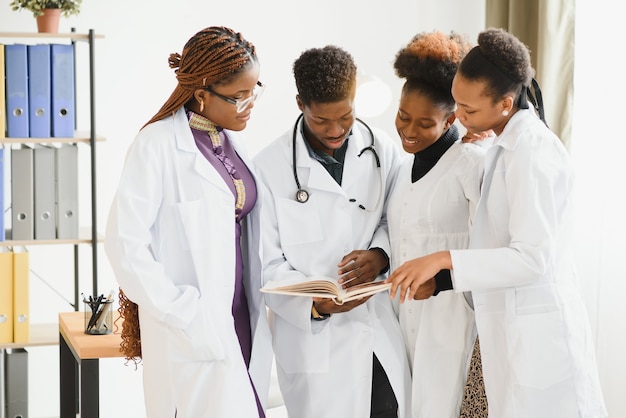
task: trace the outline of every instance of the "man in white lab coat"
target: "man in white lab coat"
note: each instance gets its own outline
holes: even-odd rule
[[[382,280],[389,266],[389,243],[384,213],[384,202],[399,162],[400,150],[382,131],[373,130],[355,117],[356,67],[349,53],[335,46],[306,50],[295,62],[293,67],[298,93],[296,100],[302,114],[291,129],[260,152],[253,162],[265,190],[262,206],[264,281],[290,280],[312,276],[332,277],[347,285],[375,280]],[[290,416],[301,418],[347,417],[405,417],[410,411],[410,373],[401,332],[387,291],[370,297],[339,305],[330,300],[296,296],[267,295],[266,300],[270,309],[275,355],[280,387]]]

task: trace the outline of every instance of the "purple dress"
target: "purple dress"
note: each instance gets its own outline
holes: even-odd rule
[[[191,112],[187,112],[190,123],[191,130],[197,146],[200,151],[222,177],[236,199],[236,206],[233,210],[233,218],[235,222],[235,233],[236,255],[234,296],[232,306],[232,313],[236,330],[245,364],[249,367],[252,346],[251,337],[251,329],[249,309],[243,284],[243,272],[244,268],[241,245],[242,226],[241,221],[252,209],[256,203],[257,195],[255,180],[245,164],[237,154],[232,144],[222,130],[218,128],[220,138],[212,137],[206,127],[215,127],[212,123],[202,116]],[[260,416],[264,418],[265,416],[252,381]]]

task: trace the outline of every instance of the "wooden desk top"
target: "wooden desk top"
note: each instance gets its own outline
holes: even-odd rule
[[[78,358],[83,359],[111,358],[124,356],[119,350],[121,341],[121,320],[115,323],[119,316],[118,312],[114,311],[114,333],[103,335],[90,335],[85,333],[84,312],[63,312],[59,313],[59,332],[64,336],[65,340],[70,348]]]

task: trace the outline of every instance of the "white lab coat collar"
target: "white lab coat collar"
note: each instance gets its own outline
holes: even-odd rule
[[[506,125],[500,135],[496,137],[494,144],[511,151],[516,149],[519,143],[520,133],[529,128],[529,119],[535,119],[539,120],[531,109],[519,109],[511,118]]]

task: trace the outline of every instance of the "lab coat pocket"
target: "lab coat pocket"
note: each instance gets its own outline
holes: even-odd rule
[[[510,340],[512,370],[519,385],[539,389],[546,389],[571,377],[572,369],[570,354],[567,343],[563,315],[551,286],[545,285],[516,289],[515,302],[516,315],[509,334]]]
[[[274,336],[274,350],[276,361],[283,369],[287,373],[326,373],[329,369],[330,341],[330,324],[324,324],[326,325],[319,333],[313,334],[308,331],[304,331],[283,320],[277,320],[274,324],[275,329]]]
[[[225,350],[217,332],[216,326],[209,315],[201,308],[186,329],[176,329],[177,338],[170,343],[173,345],[174,352],[181,352],[181,361],[216,361],[223,360],[225,356]],[[204,302],[200,301],[200,304]]]
[[[177,210],[178,216],[176,233],[180,243],[181,249],[187,251],[191,249],[196,249],[200,245],[206,246],[209,240],[205,236],[203,240],[197,239],[202,235],[197,232],[206,230],[201,223],[204,222],[204,217],[208,216],[206,209],[208,205],[204,200],[191,201],[181,202],[177,204]]]
[[[214,237],[224,237],[228,234],[234,234],[234,228],[229,221],[233,220],[231,212],[224,208],[232,208],[232,195],[227,195],[219,191],[210,199],[199,199],[181,202],[176,205],[176,210],[178,217],[177,221],[174,225],[178,230],[171,232],[177,234],[180,245],[183,250],[207,254],[211,251],[215,251],[223,245],[223,241]]]
[[[291,199],[277,199],[276,206],[278,225],[280,236],[282,246],[294,246],[323,240],[322,226],[319,218],[319,214],[324,212],[318,205],[316,200],[312,198],[304,204]],[[325,210],[333,210],[329,208]]]

